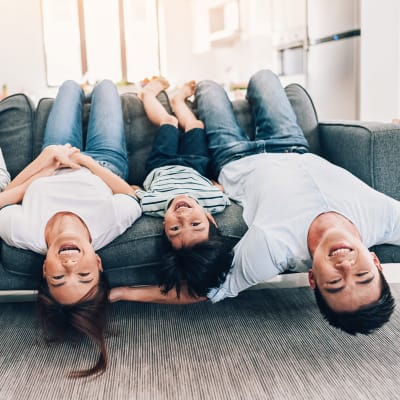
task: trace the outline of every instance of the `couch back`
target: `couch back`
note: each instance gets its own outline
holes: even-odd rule
[[[17,94],[7,98],[0,102],[0,143],[7,165],[12,177],[18,173],[40,153],[41,149],[46,122],[54,99],[48,98],[41,99],[35,109],[28,97],[22,94]],[[128,181],[133,184],[141,184],[145,178],[145,172],[144,168],[146,159],[150,151],[157,129],[146,117],[142,103],[135,93],[123,93],[121,97],[130,169]],[[297,117],[298,122],[310,144],[312,152],[320,154],[320,148],[317,116],[312,102],[307,92],[300,85],[292,84],[285,89]],[[255,128],[248,102],[244,100],[235,100],[233,105],[238,121],[250,138],[254,139]],[[172,112],[166,92],[159,94],[159,99],[169,112]],[[90,109],[89,102],[84,108],[84,135]],[[191,107],[195,110],[194,105],[189,103]]]

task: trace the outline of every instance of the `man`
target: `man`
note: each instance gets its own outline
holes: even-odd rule
[[[226,193],[243,206],[243,217],[249,229],[235,247],[232,268],[222,284],[209,290],[206,296],[192,297],[183,293],[178,297],[172,290],[164,298],[159,288],[117,289],[110,295],[112,300],[120,299],[142,301],[186,303],[208,299],[214,303],[226,297],[233,297],[246,288],[269,279],[284,271],[309,272],[310,285],[315,291],[317,302],[323,314],[331,324],[349,333],[370,333],[388,320],[394,308],[394,302],[382,273],[382,268],[376,256],[368,251],[369,246],[382,243],[400,244],[400,203],[374,190],[346,171],[313,154],[308,153],[308,146],[284,91],[278,79],[272,72],[263,70],[257,73],[250,79],[247,95],[254,117],[256,128],[255,141],[250,141],[238,125],[230,102],[222,87],[211,81],[200,82],[196,91],[197,106],[199,117],[204,123],[216,174]]]

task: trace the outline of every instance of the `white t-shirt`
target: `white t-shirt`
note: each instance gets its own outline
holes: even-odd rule
[[[308,270],[312,264],[307,244],[307,235],[312,222],[319,214],[327,212],[336,212],[344,216],[355,224],[359,230],[364,244],[368,247],[384,243],[400,245],[400,202],[376,191],[348,172],[313,154],[302,154],[290,153],[268,154],[263,153],[243,158],[227,164],[220,173],[219,180],[228,195],[243,206],[243,217],[249,229],[234,249],[233,267],[221,287],[210,291],[208,296],[214,303],[226,297],[233,297],[246,288],[269,279],[285,271],[303,272]]]
[[[57,213],[63,211],[71,212],[77,215],[84,221],[91,235],[93,248],[97,250],[105,246],[131,226],[135,220],[141,216],[141,209],[137,201],[133,197],[122,194],[113,195],[111,189],[98,177],[85,168],[77,170],[67,169],[59,170],[52,176],[37,179],[30,184],[25,194],[22,204],[6,206],[0,210],[0,236],[9,245],[43,254],[47,252],[44,233],[46,225],[50,218]]]

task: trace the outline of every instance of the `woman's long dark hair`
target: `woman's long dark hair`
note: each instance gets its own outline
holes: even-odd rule
[[[74,378],[84,377],[101,374],[106,370],[108,359],[104,338],[107,322],[107,317],[109,286],[105,275],[101,271],[100,276],[99,284],[95,286],[82,298],[76,303],[69,305],[63,305],[54,300],[49,291],[47,283],[43,278],[38,291],[38,304],[39,316],[46,341],[64,340],[67,332],[71,331],[80,333],[89,337],[98,347],[100,351],[99,357],[95,365],[89,369],[72,371],[67,376]]]

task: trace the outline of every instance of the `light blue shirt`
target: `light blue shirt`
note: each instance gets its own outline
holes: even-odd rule
[[[341,214],[354,223],[360,231],[363,242],[367,247],[384,243],[400,245],[400,202],[376,191],[348,172],[313,154],[303,154],[289,153],[269,154],[263,153],[240,159],[227,164],[220,173],[219,180],[228,195],[243,206],[243,217],[249,229],[234,248],[233,266],[225,281],[220,287],[209,292],[208,296],[214,303],[226,297],[233,297],[249,287],[269,279],[285,271],[305,272],[312,266],[307,244],[307,236],[312,221],[319,215],[326,212],[335,212]]]

